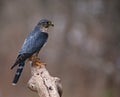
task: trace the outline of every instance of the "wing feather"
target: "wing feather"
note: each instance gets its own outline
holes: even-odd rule
[[[27,58],[31,57],[31,55],[37,52],[39,53],[39,51],[43,46],[46,42],[48,37],[48,34],[44,32],[40,32],[36,33],[36,32],[32,35],[34,36],[30,35],[25,39],[25,40],[22,47],[19,52],[19,54],[16,60],[16,61],[11,68],[12,69],[17,65],[22,62],[26,60]]]
[[[32,35],[29,35],[25,40],[22,47],[19,52],[20,54],[27,53],[34,53],[39,50],[40,50],[47,40],[48,36],[48,33],[42,32],[36,32]]]

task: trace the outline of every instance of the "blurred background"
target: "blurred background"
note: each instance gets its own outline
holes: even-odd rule
[[[0,97],[38,97],[38,95],[27,88],[27,82],[30,77],[30,65],[26,65],[18,83],[16,86],[12,86],[11,83],[13,79],[16,69],[11,71],[10,68],[14,62],[18,54],[18,50],[19,50],[26,36],[34,27],[39,20],[45,18],[49,19],[54,22],[55,26],[50,29],[49,38],[47,44],[41,51],[39,55],[42,61],[47,63],[47,68],[52,76],[56,76],[61,78],[63,86],[63,97],[120,97],[120,51],[119,53],[120,47],[120,26],[119,28],[120,22],[120,0],[0,0]]]

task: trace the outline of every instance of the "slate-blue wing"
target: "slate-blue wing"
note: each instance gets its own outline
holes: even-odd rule
[[[14,64],[11,68],[12,69],[21,62],[26,60],[28,58],[32,56],[32,54],[33,54],[40,51],[40,50],[47,40],[48,36],[48,33],[43,32],[39,32],[37,33],[33,36],[31,36],[33,37],[29,36],[26,38],[24,43],[22,47],[19,52],[19,54],[17,58],[15,63]]]
[[[48,38],[48,33],[45,33],[45,32],[36,32],[34,34],[33,33],[30,33],[30,35],[25,39],[25,42],[23,44],[22,48],[20,49],[19,54],[23,54],[23,53],[33,53],[39,50],[42,48],[42,46],[45,44],[46,41],[47,41],[47,38]],[[33,35],[32,34],[33,34]]]

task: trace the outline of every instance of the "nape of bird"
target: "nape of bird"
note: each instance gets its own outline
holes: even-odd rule
[[[16,66],[18,65],[18,67],[12,83],[13,85],[17,85],[15,84],[17,83],[22,72],[23,68],[25,64],[25,62],[27,59],[31,61],[34,61],[36,65],[40,65],[39,66],[41,65],[40,61],[38,57],[39,52],[43,46],[46,42],[48,38],[48,29],[50,26],[54,26],[54,25],[51,21],[46,19],[41,19],[43,20],[40,20],[36,26],[34,28],[28,35],[25,40],[20,50],[19,51],[18,57],[17,58],[15,62],[11,68],[12,69]]]

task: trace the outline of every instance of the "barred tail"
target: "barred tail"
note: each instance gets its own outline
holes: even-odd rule
[[[18,67],[13,81],[12,84],[12,85],[16,85],[16,83],[17,83],[22,72],[23,68],[25,64],[25,62],[21,62]]]

